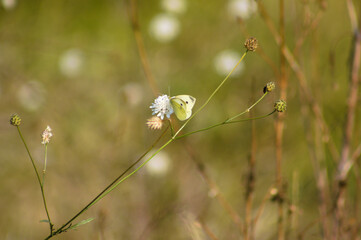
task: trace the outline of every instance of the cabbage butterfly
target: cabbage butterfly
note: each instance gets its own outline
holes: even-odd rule
[[[172,107],[177,118],[181,121],[187,120],[192,114],[192,109],[196,101],[197,100],[193,97],[189,95],[179,95],[170,98],[170,103]]]

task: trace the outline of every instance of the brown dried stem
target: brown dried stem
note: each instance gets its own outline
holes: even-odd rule
[[[246,192],[246,199],[245,220],[244,234],[246,240],[250,240],[254,239],[254,230],[252,218],[252,208],[253,204],[254,192],[256,176],[255,170],[257,146],[256,142],[256,128],[255,123],[256,122],[252,121],[252,132],[251,151],[249,159],[249,170],[247,179]]]
[[[353,35],[353,47],[351,51],[352,60],[350,74],[350,78],[349,95],[347,103],[347,108],[346,119],[344,129],[344,134],[340,160],[337,169],[336,178],[338,189],[336,196],[335,223],[334,229],[335,231],[334,238],[338,239],[343,237],[342,229],[345,212],[346,185],[347,177],[352,165],[352,158],[350,158],[350,153],[353,133],[356,107],[358,98],[359,78],[359,74],[361,55],[361,29],[358,25],[357,18],[352,0],[347,0],[348,11],[350,18]]]
[[[152,73],[148,59],[143,40],[138,19],[137,9],[137,5],[136,0],[130,0],[128,11],[130,19],[138,50],[140,58],[145,75],[147,81],[152,90],[152,91],[155,96],[159,94],[159,91],[155,80]]]
[[[284,115],[280,114],[277,118],[275,125],[275,131],[276,159],[276,185],[278,189],[280,198],[279,196],[277,203],[278,207],[278,240],[283,240],[285,235],[284,229],[283,198],[284,194],[283,192],[282,169],[282,146],[283,138],[284,120]],[[280,52],[280,78],[279,82],[280,88],[280,98],[286,101],[287,99],[287,87],[288,83],[287,76],[286,61],[284,55],[282,54],[282,50],[285,46],[285,37],[284,14],[284,0],[280,0],[279,5],[279,12],[280,28],[279,32],[280,38],[280,46],[279,44]]]
[[[216,236],[206,224],[202,223],[200,221],[198,222],[200,226],[211,240],[219,240]]]
[[[324,141],[326,142],[332,156],[335,162],[338,160],[339,156],[336,146],[331,137],[329,129],[325,121],[320,107],[318,103],[314,98],[310,88],[307,83],[306,77],[300,66],[291,52],[286,45],[280,48],[286,60],[295,74],[299,82],[302,91],[308,104],[310,107],[317,121],[317,123],[320,127],[322,131]],[[259,11],[267,26],[273,35],[276,43],[281,47],[282,40],[281,36],[280,36],[275,27],[273,22],[269,16],[263,5],[260,1],[257,1]]]
[[[234,223],[238,228],[241,233],[244,231],[242,221],[239,215],[230,204],[223,195],[220,191],[216,183],[210,178],[205,169],[204,163],[203,162],[198,159],[200,158],[195,157],[195,153],[194,150],[190,144],[185,143],[186,148],[189,155],[196,165],[198,171],[209,188],[212,193],[214,193],[215,197],[220,204],[226,211],[229,215]]]

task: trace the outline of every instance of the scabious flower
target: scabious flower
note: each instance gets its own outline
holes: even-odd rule
[[[21,118],[18,116],[20,115],[14,114],[12,116],[11,114],[10,120],[10,124],[14,126],[19,126],[21,123]]]
[[[168,117],[166,118],[170,118],[170,115],[174,112],[172,107],[170,103],[169,97],[166,95],[162,95],[155,99],[155,100],[150,107],[152,110],[152,114],[155,115],[155,114],[163,120],[165,115]]]
[[[46,145],[47,144],[50,142],[50,138],[53,136],[52,132],[52,128],[51,130],[50,126],[47,126],[45,130],[43,131],[42,136],[42,144]]]
[[[146,123],[149,128],[153,130],[157,130],[161,129],[163,125],[163,120],[156,116],[154,116],[147,120],[147,123]]]

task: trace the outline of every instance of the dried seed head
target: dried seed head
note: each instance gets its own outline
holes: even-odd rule
[[[14,114],[10,117],[10,124],[14,126],[19,126],[21,123],[21,118],[18,116],[20,115]]]
[[[285,101],[283,100],[280,100],[276,101],[274,105],[274,109],[278,112],[285,112],[287,108],[287,105]]]
[[[268,84],[264,87],[263,91],[264,93],[273,91],[275,88],[275,83],[274,82],[271,82],[267,83]]]
[[[244,45],[248,52],[249,51],[254,51],[256,50],[258,46],[258,42],[256,38],[252,37],[251,37],[247,39]]]
[[[163,122],[161,118],[156,116],[154,116],[149,119],[148,118],[146,125],[147,123],[148,128],[152,129],[153,130],[158,130],[162,128],[163,124]]]

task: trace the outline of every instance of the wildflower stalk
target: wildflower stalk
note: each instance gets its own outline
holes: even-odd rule
[[[49,239],[54,236],[61,233],[67,231],[71,227],[74,220],[88,209],[99,201],[104,197],[111,192],[120,184],[140,170],[143,167],[155,156],[162,150],[175,140],[201,131],[205,131],[210,129],[221,125],[234,123],[252,120],[264,118],[276,112],[275,110],[268,114],[260,117],[254,118],[245,119],[234,121],[230,121],[236,118],[247,112],[263,99],[263,97],[268,93],[266,93],[254,104],[244,112],[233,117],[221,123],[196,131],[177,137],[181,131],[195,115],[197,115],[210,101],[213,97],[224,84],[227,80],[244,58],[247,54],[248,50],[247,50],[232,70],[218,86],[203,105],[183,124],[173,136],[146,160],[140,165],[126,176],[123,176],[140,161],[147,153],[154,148],[155,144],[162,138],[168,129],[168,127],[151,147],[134,163],[129,167],[119,176],[100,193],[87,205],[79,212],[67,222],[54,232],[51,233],[45,240]],[[170,122],[171,131],[174,131]]]
[[[173,137],[164,144],[145,161],[133,171],[110,187],[100,195],[98,199],[97,199],[92,203],[88,206],[90,207],[112,191],[121,183],[133,175],[149,162],[156,155],[167,146],[176,139],[177,136],[180,132],[191,119],[205,107],[217,92],[223,85],[229,77],[234,71],[247,54],[247,50],[232,70],[214,91],[203,105],[187,120],[173,136]],[[225,122],[218,124],[212,126],[205,129],[201,129],[201,131],[204,131],[220,125],[239,122],[243,121],[247,121],[245,120],[240,120],[238,121],[234,121],[225,123]],[[274,110],[273,112],[264,116],[263,116],[259,118],[263,118],[268,116],[275,112]],[[258,100],[257,103],[259,102]]]
[[[240,119],[242,120],[229,121],[229,119],[226,120],[222,122],[205,128],[190,132],[179,136],[174,139],[179,139],[196,133],[206,131],[219,126],[229,124],[242,122],[254,120],[265,118],[271,115],[277,111],[275,110],[273,110],[273,111],[265,115],[257,117],[252,118]],[[239,116],[238,114],[237,116]],[[233,116],[232,118],[234,118]]]
[[[237,118],[242,115],[246,113],[250,112],[250,110],[260,102],[268,93],[269,92],[265,92],[262,96],[262,97],[257,100],[253,105],[248,108],[243,112],[235,116],[230,118],[227,120],[225,121],[228,122],[229,122],[236,118]]]
[[[232,70],[214,91],[203,105],[187,120],[173,136],[170,140],[169,140],[154,153],[153,152],[152,156],[145,161],[138,167],[133,171],[119,181],[114,185],[111,187],[100,196],[99,199],[94,202],[94,204],[117,187],[118,185],[130,177],[138,171],[145,165],[155,156],[162,150],[172,142],[176,139],[176,137],[180,132],[194,116],[198,114],[209,102],[218,91],[223,85],[229,77],[231,75],[247,54],[247,50]],[[217,125],[210,127],[212,128],[220,125],[222,124]],[[210,129],[210,128],[209,128],[202,130],[204,131]],[[238,121],[233,121],[236,122],[240,122]],[[228,122],[231,123],[233,122]]]
[[[248,51],[246,51],[242,56],[241,58],[235,66],[225,78],[213,92],[204,104],[196,111],[195,112],[180,128],[175,134],[173,137],[173,140],[180,132],[188,123],[191,120],[208,104],[213,97],[224,84],[228,79],[230,76],[238,66],[244,58],[246,55]]]
[[[47,148],[48,144],[46,143],[45,145],[44,164],[42,179],[42,186],[44,186],[44,182],[46,170],[47,162]]]
[[[142,160],[155,146],[164,136],[168,129],[168,126],[159,137],[142,155],[132,164],[124,171],[111,183],[103,190],[91,201],[82,209],[75,215],[58,229],[54,232],[51,232],[51,233],[45,240],[52,238],[54,236],[66,231],[72,226],[72,222],[83,213],[88,209],[95,204],[111,191],[110,189],[114,189],[115,188],[111,188],[115,183],[120,184],[116,182],[123,177],[126,173]]]
[[[30,159],[38,180],[40,186],[43,202],[44,206],[47,216],[49,224],[50,229],[50,233],[54,232],[53,231],[53,224],[51,221],[47,206],[43,185],[43,181],[41,181],[40,176],[36,167],[35,163],[29,150],[25,140],[22,135],[19,126],[16,126],[20,137],[27,151],[28,155]]]

